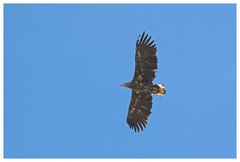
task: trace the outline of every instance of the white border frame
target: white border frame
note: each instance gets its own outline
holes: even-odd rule
[[[164,3],[170,4],[173,3],[179,3],[177,4],[184,3],[199,4],[203,3],[207,4],[222,3],[232,3],[237,4],[237,28],[235,29],[238,29],[240,21],[239,14],[239,8],[240,10],[239,4],[237,0],[182,0],[184,1],[178,0],[150,0],[146,1],[142,0],[102,0],[104,1],[98,0],[40,0],[3,0],[0,3],[1,3],[0,8],[0,35],[2,35],[2,39],[0,39],[0,49],[1,53],[0,62],[0,98],[0,115],[2,118],[0,121],[0,160],[16,161],[43,161],[41,160],[50,161],[67,161],[72,160],[77,161],[75,160],[88,161],[96,161],[94,160],[103,161],[120,161],[125,160],[130,161],[131,160],[137,161],[135,160],[142,161],[155,161],[160,160],[175,161],[187,161],[185,160],[191,161],[189,160],[200,161],[205,160],[207,161],[240,160],[238,153],[236,159],[200,159],[199,158],[179,159],[174,158],[174,159],[169,158],[169,159],[160,158],[154,159],[133,159],[135,158],[127,159],[123,158],[117,159],[118,158],[110,159],[112,158],[106,159],[84,159],[80,158],[78,159],[74,158],[70,159],[66,158],[62,159],[53,159],[55,158],[47,159],[46,158],[40,159],[3,159],[3,121],[4,117],[3,106],[3,96],[4,98],[3,92],[4,88],[3,85],[4,81],[3,74],[3,67],[4,63],[3,52],[3,45],[4,33],[3,29],[4,25],[3,23],[4,9],[4,4],[9,3],[32,3],[30,4],[39,3],[47,3],[45,4],[52,3],[62,3],[66,4],[73,3]],[[239,86],[236,86],[236,101],[236,105],[238,108],[238,103],[237,101],[240,101],[240,97],[237,95],[240,89]],[[240,66],[237,64],[236,70],[237,72],[237,79],[236,83],[238,83],[239,79],[239,70]],[[237,120],[237,139],[238,139],[240,133],[239,130],[239,120]],[[239,140],[237,140],[237,149],[237,153],[240,152],[239,148],[240,144]],[[240,47],[240,44],[238,40],[236,43],[236,52],[238,53],[238,49],[237,47]],[[236,63],[240,62],[239,58],[236,53]],[[238,110],[236,114],[238,118],[240,113]],[[235,32],[237,33],[237,41],[239,37],[239,32]]]

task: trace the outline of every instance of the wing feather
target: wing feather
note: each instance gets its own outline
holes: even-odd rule
[[[143,43],[143,40],[145,33],[144,31],[140,39],[140,43]]]
[[[147,45],[150,46],[154,43],[154,40],[153,40]]]
[[[147,85],[152,84],[153,79],[154,81],[156,71],[157,69],[157,57],[156,52],[157,54],[157,48],[155,47],[154,40],[153,40],[149,43],[148,43],[151,39],[151,35],[149,38],[147,33],[146,37],[144,31],[141,36],[140,34],[139,36],[136,43],[136,47],[135,64],[135,70],[134,77],[132,81],[134,84],[138,84],[138,85],[142,83],[142,84]]]
[[[143,42],[145,42],[148,37],[148,34],[144,37]]]
[[[127,118],[127,122],[130,128],[135,130],[135,132],[138,131],[138,132],[144,128],[146,127],[148,118],[151,113],[152,103],[152,98],[151,93],[147,93],[141,92],[142,93],[137,93],[134,91],[132,91],[132,95]]]
[[[151,40],[151,36],[147,39],[146,44],[149,44],[147,43]]]

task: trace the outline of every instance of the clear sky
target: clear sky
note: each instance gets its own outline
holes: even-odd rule
[[[4,8],[4,158],[19,157],[140,157],[222,157],[232,158],[236,157],[236,5],[230,5],[10,5],[6,4]],[[155,41],[158,48],[159,69],[154,83],[165,83],[168,93],[163,97],[154,96],[152,112],[146,129],[140,133],[136,133],[127,126],[126,119],[131,96],[131,90],[119,86],[124,82],[132,81],[134,71],[135,43],[138,35],[144,31],[148,32]]]

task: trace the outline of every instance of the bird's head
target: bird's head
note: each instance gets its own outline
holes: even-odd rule
[[[127,82],[129,83],[124,83],[119,86],[130,88],[131,88],[131,82]]]

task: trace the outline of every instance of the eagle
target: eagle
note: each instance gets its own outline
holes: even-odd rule
[[[158,63],[157,54],[157,49],[156,45],[149,35],[144,32],[139,35],[136,42],[135,65],[135,71],[134,76],[131,82],[124,83],[121,86],[129,88],[132,90],[132,94],[127,117],[127,122],[130,128],[137,132],[142,131],[146,127],[148,118],[151,113],[152,105],[152,93],[158,96],[162,96],[166,94],[166,90],[163,84],[153,84],[153,81],[156,75],[157,69],[157,61]]]

